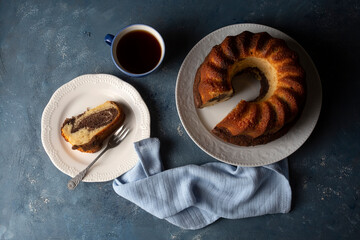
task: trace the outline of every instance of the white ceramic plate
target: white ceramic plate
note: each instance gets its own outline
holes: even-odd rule
[[[178,74],[175,93],[177,110],[182,123],[189,136],[200,148],[211,156],[226,163],[242,166],[260,166],[270,164],[278,161],[288,156],[298,149],[306,140],[314,129],[320,113],[322,98],[322,93],[321,82],[317,70],[310,57],[302,47],[294,40],[287,35],[275,29],[263,25],[253,24],[237,24],[222,28],[211,33],[198,42],[188,54],[185,59],[180,69]],[[228,101],[209,107],[202,109],[196,109],[193,100],[193,83],[195,74],[199,66],[214,45],[221,43],[227,35],[236,35],[246,30],[253,32],[267,32],[274,37],[284,39],[287,43],[289,47],[296,51],[299,55],[301,64],[306,72],[306,77],[308,94],[305,107],[300,118],[287,134],[282,137],[267,144],[250,147],[242,147],[225,142],[210,133],[211,129],[227,115],[236,105],[242,99],[249,100],[258,95],[258,88],[250,83],[250,87],[245,89]]]
[[[59,88],[53,95],[43,112],[41,126],[41,135],[44,148],[54,165],[61,171],[71,177],[73,177],[85,168],[100,152],[94,153],[84,153],[71,149],[71,145],[62,138],[61,133],[61,128],[63,121],[67,118],[78,115],[83,112],[88,108],[92,108],[103,103],[108,100],[119,102],[123,107],[126,115],[125,124],[132,130],[120,145],[106,152],[93,166],[90,172],[85,176],[84,181],[89,182],[98,182],[111,180],[119,176],[133,167],[138,160],[137,155],[133,147],[133,143],[150,136],[150,115],[147,107],[137,90],[129,84],[114,76],[105,74],[95,74],[93,75],[83,75],[76,78]]]

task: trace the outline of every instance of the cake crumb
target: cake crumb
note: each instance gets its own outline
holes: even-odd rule
[[[181,127],[180,123],[177,128],[177,133],[178,131],[179,136],[183,136],[183,132],[181,128]]]

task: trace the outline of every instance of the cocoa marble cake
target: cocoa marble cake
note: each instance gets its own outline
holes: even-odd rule
[[[65,120],[61,128],[61,133],[65,140],[72,144],[72,149],[84,152],[93,153],[98,151],[101,149],[103,141],[115,130],[121,126],[125,118],[124,112],[120,105],[112,101],[108,101],[96,107],[88,110],[81,114]]]
[[[296,120],[303,109],[306,96],[305,73],[299,62],[297,53],[288,47],[284,40],[275,38],[265,32],[253,33],[246,31],[238,35],[226,37],[222,43],[213,47],[197,71],[194,82],[193,89],[194,103],[197,108],[206,107],[228,99],[233,96],[232,78],[237,74],[247,71],[252,72],[262,82],[259,96],[253,101],[241,100],[233,110],[220,122],[213,128],[212,133],[225,141],[238,145],[245,146],[264,144],[284,135]]]

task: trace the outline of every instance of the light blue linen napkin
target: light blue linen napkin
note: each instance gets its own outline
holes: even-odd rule
[[[148,138],[133,144],[140,160],[135,167],[113,181],[113,187],[116,193],[140,207],[151,214],[184,229],[198,229],[206,226],[221,218],[236,219],[276,213],[286,213],[290,211],[291,203],[291,190],[288,178],[288,163],[286,159],[274,164],[261,167],[237,167],[219,162],[212,162],[200,166],[194,165],[189,165],[163,171],[159,152],[160,148],[160,141],[156,138]]]

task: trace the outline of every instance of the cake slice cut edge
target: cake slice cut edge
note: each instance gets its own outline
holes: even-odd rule
[[[89,109],[78,115],[65,119],[61,128],[61,134],[67,142],[68,142],[72,145],[72,149],[89,153],[94,153],[100,150],[105,139],[113,133],[118,128],[122,125],[125,119],[125,114],[122,107],[117,103],[113,101],[106,101],[106,102],[93,108]]]

